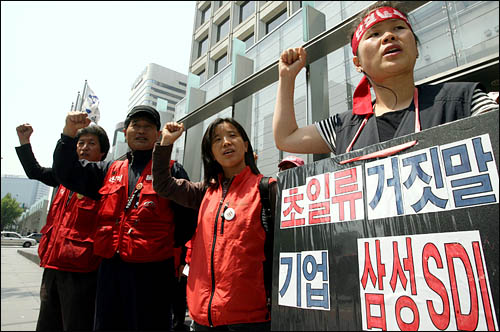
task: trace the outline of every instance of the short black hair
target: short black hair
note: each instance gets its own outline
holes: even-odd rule
[[[101,153],[105,153],[101,159],[102,162],[106,157],[110,148],[110,145],[108,137],[106,132],[101,126],[94,124],[89,125],[89,126],[79,129],[76,136],[77,141],[79,140],[82,135],[90,134],[94,135],[98,138],[100,146]]]

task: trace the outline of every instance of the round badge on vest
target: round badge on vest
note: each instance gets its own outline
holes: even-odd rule
[[[77,194],[77,199],[82,199],[83,197],[83,195],[78,193]]]
[[[223,215],[224,215],[225,220],[232,220],[235,216],[235,212],[233,208],[229,208],[225,210]]]
[[[139,183],[136,185],[136,189],[138,190],[141,190],[143,187],[143,183]]]

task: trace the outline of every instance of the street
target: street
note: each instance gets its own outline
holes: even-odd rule
[[[18,253],[18,249],[36,254],[37,247],[27,249],[16,246],[1,246],[1,331],[35,331],[40,305],[39,293],[43,269],[29,259]]]
[[[35,261],[38,261],[37,252],[38,247],[27,248],[23,248],[19,246],[1,246],[1,331],[35,331],[37,322],[40,304],[39,294],[43,270]],[[191,322],[190,316],[186,313],[185,329],[187,330]],[[23,251],[24,255],[20,254],[18,251]]]

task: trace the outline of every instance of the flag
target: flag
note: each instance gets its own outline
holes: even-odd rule
[[[93,122],[97,124],[100,118],[100,114],[98,106],[99,106],[99,99],[95,94],[91,88],[87,84],[85,93],[83,97],[83,100],[81,110],[82,112],[86,112],[88,114],[88,118]]]

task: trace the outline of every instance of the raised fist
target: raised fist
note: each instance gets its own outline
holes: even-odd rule
[[[33,132],[33,128],[32,127],[29,123],[25,123],[16,127],[16,131],[19,139],[20,144],[22,145],[30,143],[30,136],[31,136]]]
[[[73,111],[68,113],[66,119],[65,126],[63,130],[63,134],[64,134],[71,137],[75,137],[78,130],[82,128],[87,127],[91,122],[91,121],[88,117],[87,113],[83,112],[75,112]]]
[[[167,122],[164,126],[162,130],[162,134],[161,145],[170,145],[174,143],[182,134],[184,131],[184,127],[183,123],[171,122]]]
[[[306,59],[307,55],[305,49],[301,47],[297,48],[290,48],[283,51],[280,57],[279,62],[279,74],[280,78],[286,78],[295,79],[300,70],[304,67],[306,63]]]

